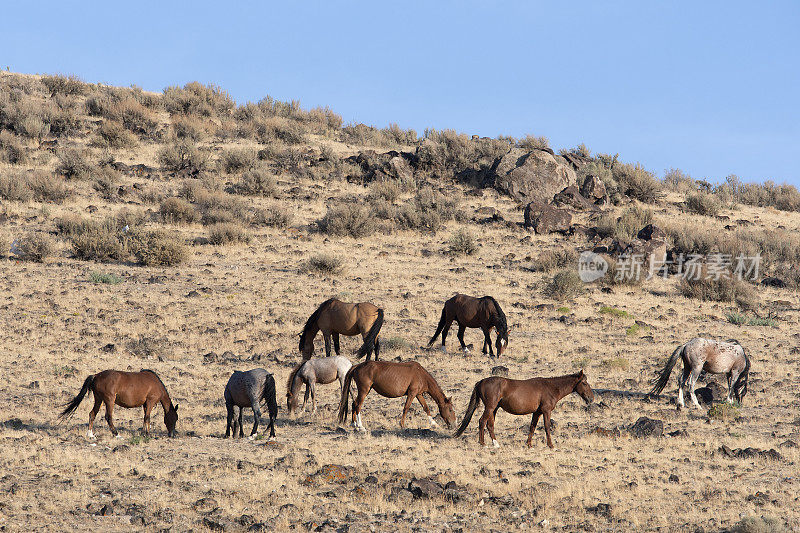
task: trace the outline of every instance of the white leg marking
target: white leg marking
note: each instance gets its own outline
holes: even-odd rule
[[[677,402],[680,407],[685,407],[683,387],[679,386],[678,397],[678,398]]]
[[[438,427],[438,425],[433,417],[430,416],[428,417],[430,422],[433,427]]]
[[[499,448],[500,446],[497,440],[493,439],[492,440],[492,444],[494,448]]]
[[[86,437],[89,439],[94,439],[96,438],[94,433],[90,430],[88,430],[86,434]]]

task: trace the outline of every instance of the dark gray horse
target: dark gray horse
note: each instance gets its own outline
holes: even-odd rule
[[[260,403],[266,402],[270,418],[270,439],[275,437],[274,421],[277,417],[278,409],[274,376],[262,368],[257,368],[245,372],[234,371],[226,386],[224,394],[227,412],[226,438],[230,436],[232,427],[234,437],[236,437],[237,429],[237,423],[235,416],[234,407],[239,407],[238,424],[239,437],[243,437],[243,410],[247,407],[252,408],[254,413],[254,425],[250,436],[251,440],[256,436],[261,414]]]

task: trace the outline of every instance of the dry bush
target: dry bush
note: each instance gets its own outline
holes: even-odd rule
[[[707,193],[698,191],[698,192],[687,195],[684,203],[686,210],[696,214],[707,216],[716,216],[721,208],[720,204],[716,197]]]
[[[80,95],[85,93],[87,86],[81,79],[73,75],[45,75],[41,77],[41,82],[47,89],[51,96],[60,95]]]
[[[172,132],[177,139],[184,139],[196,142],[200,141],[207,136],[207,125],[202,119],[192,116],[177,116],[172,121]]]
[[[563,155],[567,154],[571,154],[586,159],[591,159],[591,151],[584,143],[580,143],[579,145],[573,148],[567,149],[562,149],[558,152]]]
[[[726,178],[726,183],[714,188],[714,194],[724,202],[733,202],[762,207],[773,207],[786,211],[800,211],[800,193],[795,186],[786,184],[778,185],[770,180],[760,184],[742,182],[738,176],[732,174]]]
[[[49,103],[42,108],[42,118],[47,125],[49,132],[54,135],[66,135],[79,130],[82,125],[82,120],[78,114],[72,102],[62,102],[61,105],[53,105]]]
[[[280,142],[288,144],[301,144],[305,142],[305,138],[303,128],[296,122],[280,116],[273,116],[256,119],[246,124],[245,129],[251,131],[253,135],[241,135],[254,138],[263,144],[271,144],[276,142]]]
[[[0,257],[5,257],[9,256],[10,252],[11,242],[11,237],[7,233],[0,231]]]
[[[399,198],[401,190],[399,185],[394,181],[375,181],[370,186],[370,197],[374,199],[383,199],[390,203],[394,203]]]
[[[467,170],[475,170],[487,166],[509,151],[510,146],[508,140],[482,138],[475,140],[466,135],[450,130],[439,131],[435,130],[426,130],[424,140],[417,151],[420,167],[431,172],[452,175]]]
[[[136,138],[119,122],[105,119],[97,131],[97,136],[94,143],[97,146],[109,148],[126,148],[135,146],[136,142]]]
[[[646,170],[638,163],[634,165],[621,163],[613,165],[612,173],[620,191],[627,196],[638,200],[642,202],[652,204],[657,202],[663,195],[661,184],[652,173]]]
[[[151,110],[132,98],[121,101],[118,107],[118,116],[124,128],[137,135],[150,138],[156,138],[158,131],[159,124],[157,116]]]
[[[584,284],[575,270],[571,269],[564,269],[553,276],[549,283],[544,287],[544,294],[549,297],[556,300],[565,300],[573,298],[582,292],[584,288]]]
[[[640,229],[653,222],[653,212],[649,208],[633,205],[624,209],[618,218],[611,212],[605,213],[598,222],[596,228],[599,234],[604,237],[612,237],[624,241],[628,241],[634,238]]]
[[[219,167],[222,171],[230,174],[237,173],[254,168],[258,160],[257,150],[251,148],[234,148],[223,151],[218,162]]]
[[[51,236],[45,233],[37,232],[29,232],[16,241],[15,253],[20,259],[43,263],[45,259],[53,255],[56,250],[55,242]]]
[[[240,194],[254,196],[275,197],[279,194],[275,177],[265,168],[255,168],[243,173],[238,182],[234,186],[232,190]]]
[[[171,171],[192,170],[203,170],[208,162],[208,155],[199,149],[195,144],[185,140],[180,140],[173,143],[162,146],[157,153],[157,159],[164,169]]]
[[[29,177],[27,173],[20,170],[15,171],[0,173],[0,198],[7,201],[27,202],[33,198],[33,193],[29,185]]]
[[[317,222],[320,231],[335,236],[350,236],[356,238],[360,238],[368,236],[374,233],[376,228],[374,217],[367,208],[358,204],[345,204],[329,207],[325,216]]]
[[[754,310],[758,308],[760,298],[753,287],[749,284],[738,279],[734,276],[724,276],[714,277],[709,275],[706,268],[701,268],[698,276],[685,276],[680,283],[680,290],[684,296],[705,301],[734,302],[744,310]]]
[[[81,231],[77,232],[69,239],[76,257],[82,260],[103,262],[118,261],[124,259],[126,255],[125,247],[121,239],[120,231],[116,228],[102,223],[90,222],[85,224]]]
[[[227,222],[225,223],[218,223],[213,225],[208,228],[208,238],[210,244],[217,245],[227,245],[237,243],[249,243],[251,239],[250,234],[241,225],[234,223]]]
[[[550,148],[549,139],[543,136],[536,136],[528,135],[522,139],[517,142],[517,146],[524,149],[528,150],[541,149],[546,149]]]
[[[309,258],[305,266],[305,270],[308,272],[315,272],[330,275],[340,273],[343,269],[343,261],[338,257],[326,254],[318,254]]]
[[[192,204],[181,198],[173,197],[165,200],[161,205],[159,209],[159,214],[162,220],[167,223],[180,224],[189,224],[195,222],[200,217]]]
[[[418,210],[428,212],[435,212],[440,217],[442,221],[459,220],[464,220],[464,215],[459,208],[461,199],[457,193],[446,195],[429,187],[425,187],[418,190],[415,195],[414,202]]]
[[[387,140],[385,144],[393,144],[403,146],[407,146],[414,145],[418,142],[417,133],[414,129],[404,129],[393,123],[381,131],[383,138]]]
[[[84,152],[73,148],[60,149],[57,154],[58,162],[56,169],[56,173],[63,176],[67,179],[89,179],[95,170],[95,165],[88,161]]]
[[[662,180],[666,188],[679,193],[686,194],[696,188],[694,179],[690,176],[684,173],[679,169],[675,169],[673,168],[666,172]]]
[[[194,202],[201,213],[201,224],[208,225],[224,222],[247,221],[248,217],[248,206],[242,199],[222,192],[213,192],[201,187],[195,187],[191,189],[186,189],[182,192],[192,197],[189,200]]]
[[[71,197],[74,192],[60,177],[42,172],[36,172],[29,176],[29,186],[36,201],[43,202],[50,202],[60,204],[64,202],[67,198]]]
[[[120,176],[118,171],[108,166],[103,166],[95,170],[93,174],[94,180],[92,187],[99,192],[102,197],[109,200],[113,200],[118,192],[117,185],[119,182]]]
[[[171,114],[194,115],[205,117],[223,116],[228,115],[235,109],[235,103],[228,93],[215,85],[204,85],[198,82],[189,82],[182,88],[174,86],[165,88],[163,92],[163,103],[166,110]]]
[[[25,163],[28,158],[24,145],[19,137],[8,131],[2,130],[0,133],[0,162],[4,162],[16,165]]]
[[[562,269],[576,265],[578,262],[578,254],[575,249],[567,248],[561,248],[556,250],[548,250],[541,253],[533,260],[532,267],[534,271],[541,272],[549,272],[558,269]]]
[[[788,533],[790,530],[783,521],[771,516],[752,516],[744,518],[738,522],[729,529],[724,533]],[[721,405],[728,405],[726,404],[718,404]]]
[[[255,225],[280,228],[285,228],[290,225],[293,217],[291,212],[283,206],[278,205],[274,205],[266,208],[255,210],[252,217],[251,224]]]
[[[189,255],[188,247],[180,235],[163,231],[136,230],[129,233],[128,244],[129,250],[139,263],[148,266],[175,266],[185,261]]]
[[[450,238],[448,241],[448,252],[452,255],[473,255],[478,249],[478,245],[473,235],[468,230],[461,228],[456,231]]]

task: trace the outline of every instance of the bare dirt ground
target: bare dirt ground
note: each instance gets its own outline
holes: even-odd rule
[[[794,530],[800,529],[798,462],[800,458],[800,380],[798,376],[800,303],[796,292],[759,287],[763,303],[784,300],[775,327],[735,326],[725,319],[726,305],[683,298],[675,280],[652,279],[641,287],[616,286],[610,294],[593,285],[573,300],[559,303],[541,295],[546,275],[530,271],[528,257],[559,245],[579,246],[565,237],[532,235],[513,225],[452,222],[435,236],[404,231],[357,240],[328,237],[311,230],[311,223],[324,214],[326,198],[363,193],[363,187],[342,182],[319,184],[303,179],[280,187],[300,186],[300,193],[258,202],[282,204],[296,213],[291,229],[256,229],[251,244],[225,247],[195,244],[188,262],[173,269],[84,262],[71,258],[66,246],[43,264],[0,259],[0,530],[271,530],[326,531],[689,530],[720,531],[748,517],[774,517]],[[477,413],[463,438],[456,439],[442,426],[431,429],[419,405],[414,405],[405,431],[398,426],[403,401],[369,394],[363,414],[366,435],[336,427],[337,385],[319,386],[320,411],[287,419],[284,394],[287,375],[298,361],[297,336],[310,312],[332,295],[347,301],[371,301],[386,310],[382,339],[394,339],[396,348],[384,350],[381,358],[419,361],[454,399],[459,423],[474,384],[498,364],[508,367],[510,377],[556,376],[584,368],[598,397],[588,408],[577,396],[566,397],[553,412],[555,450],[547,449],[541,426],[529,450],[524,443],[530,418],[497,413],[498,450],[481,448],[477,441]],[[675,410],[677,369],[660,400],[647,401],[643,394],[673,348],[695,336],[738,339],[752,357],[751,387],[737,418],[724,421],[709,418],[705,409]],[[157,371],[179,409],[178,438],[166,438],[160,406],[154,413],[152,439],[140,438],[141,410],[116,408],[115,419],[123,439],[114,439],[100,415],[92,442],[85,437],[88,400],[69,421],[57,424],[59,407],[76,395],[86,376],[108,368]],[[499,362],[480,355],[482,335],[476,329],[466,332],[473,353],[459,353],[453,329],[445,352],[422,349],[436,327],[442,303],[456,292],[496,297],[512,326],[508,351]],[[280,408],[276,440],[225,440],[223,388],[231,371],[262,367],[275,374]],[[120,209],[85,191],[60,206],[6,203],[6,230],[50,226],[54,217],[98,205],[97,217]],[[507,221],[522,222],[522,213],[509,201],[488,190],[473,194],[464,190],[463,210],[471,217],[479,207],[495,207]],[[800,228],[799,215],[745,207],[730,215],[768,227]],[[463,225],[476,235],[480,247],[472,257],[454,258],[446,253],[448,236]],[[303,264],[311,253],[335,254],[344,260],[344,272],[331,277],[306,272]],[[635,438],[625,429],[643,416],[664,421],[664,437]],[[730,457],[721,446],[777,451],[781,457]],[[117,286],[90,282],[90,272],[114,273],[125,281]],[[178,228],[188,239],[205,234],[200,224]],[[657,216],[667,219],[680,215],[668,199]],[[343,353],[351,356],[360,343],[343,337]],[[722,228],[724,222],[697,216],[698,223]],[[168,191],[176,186],[161,179],[148,185]],[[629,317],[599,312],[604,306],[626,311]],[[637,320],[645,324],[637,331],[628,330]]]

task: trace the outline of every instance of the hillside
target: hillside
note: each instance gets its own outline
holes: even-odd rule
[[[191,529],[357,531],[560,529],[565,530],[797,530],[800,526],[797,495],[800,430],[799,360],[800,194],[790,186],[741,184],[734,177],[717,186],[672,171],[662,179],[637,166],[581,147],[556,153],[542,137],[485,139],[457,133],[345,125],[336,113],[268,99],[239,106],[220,89],[195,83],[157,93],[82,83],[74,78],[0,73],[0,368],[6,384],[0,393],[0,527],[8,530],[101,528],[187,531]],[[363,413],[366,435],[337,427],[338,385],[318,386],[320,411],[288,419],[284,384],[298,361],[297,334],[319,303],[334,296],[346,301],[371,301],[386,311],[381,359],[416,360],[432,373],[462,417],[474,384],[502,364],[510,377],[555,376],[584,370],[597,394],[591,406],[569,395],[553,411],[555,449],[547,449],[541,425],[529,450],[524,444],[530,419],[497,412],[498,449],[478,446],[476,417],[461,439],[441,427],[432,429],[416,403],[403,430],[398,426],[403,401],[369,394]],[[740,407],[675,410],[677,368],[660,399],[644,397],[670,353],[694,336],[739,340],[752,362],[749,391]],[[107,368],[156,370],[180,409],[179,438],[166,439],[160,406],[152,417],[153,439],[140,438],[141,410],[116,408],[114,418],[124,440],[116,441],[98,416],[95,442],[85,437],[90,401],[84,401],[74,418],[58,424],[57,413],[77,393],[86,376]],[[618,272],[631,250],[649,257],[662,251],[669,260],[700,253],[703,273],[712,268],[709,256],[760,256],[759,273],[750,280],[686,281],[674,269],[645,281],[582,283],[576,271],[580,252],[594,250]],[[422,348],[436,329],[443,302],[457,292],[497,298],[511,325],[508,350],[498,362],[480,354],[480,331],[465,333],[473,352],[463,354],[451,329],[447,352]],[[276,440],[225,440],[223,389],[231,371],[262,367],[275,374],[280,409]],[[580,189],[592,175],[605,191],[597,204],[582,205],[583,193],[551,206],[552,175]],[[638,438],[629,429],[641,416],[663,421],[663,435]],[[528,229],[519,191],[545,197],[540,217],[530,209]],[[342,353],[355,361],[356,339],[342,338]],[[727,451],[747,448],[778,453],[741,457]],[[664,234],[638,238],[650,223]]]

